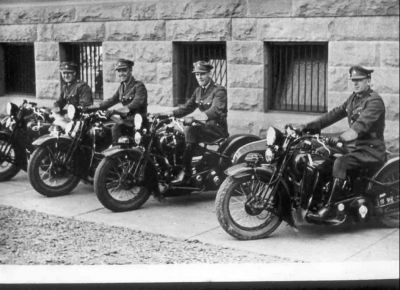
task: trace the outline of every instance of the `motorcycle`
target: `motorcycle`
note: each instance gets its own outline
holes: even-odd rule
[[[78,184],[81,180],[87,183],[91,184],[93,181],[94,172],[102,157],[101,152],[111,145],[111,127],[114,123],[105,116],[105,112],[97,109],[91,110],[84,110],[81,108],[70,104],[67,108],[67,116],[71,121],[65,126],[65,132],[60,131],[55,127],[50,133],[35,140],[32,145],[36,148],[31,157],[28,167],[28,175],[30,183],[35,190],[44,196],[53,197],[69,194]]]
[[[283,221],[294,227],[302,223],[330,225],[338,225],[348,222],[364,222],[373,217],[377,219],[384,225],[390,227],[399,227],[399,156],[392,156],[381,166],[366,166],[360,170],[348,172],[348,177],[343,188],[344,194],[334,201],[333,205],[336,212],[336,218],[318,222],[308,217],[308,213],[316,211],[327,203],[332,185],[332,166],[335,159],[340,156],[345,148],[343,143],[333,144],[331,138],[317,134],[308,134],[299,132],[291,126],[287,126],[285,134],[275,128],[271,127],[267,130],[265,155],[262,163],[257,156],[252,160],[232,166],[226,170],[227,177],[220,187],[215,200],[216,215],[221,226],[229,235],[241,240],[246,240],[264,238],[270,236]],[[340,144],[342,149],[331,155],[333,148],[340,148]]]
[[[40,136],[47,133],[50,126],[53,120],[50,113],[49,109],[37,107],[37,103],[24,100],[22,104],[19,106],[11,102],[7,103],[6,108],[7,115],[0,121],[0,181],[6,181],[12,178],[21,170],[26,171],[29,157],[33,150],[32,142]]]
[[[199,192],[217,189],[224,178],[223,172],[231,163],[231,159],[235,151],[241,146],[249,142],[260,139],[256,135],[240,134],[231,136],[227,138],[222,138],[210,143],[203,143],[197,146],[192,162],[192,177],[189,185],[181,185],[172,183],[181,168],[182,157],[185,145],[185,139],[181,120],[174,117],[164,118],[156,117],[149,115],[149,127],[136,132],[136,142],[130,145],[112,148],[103,152],[105,157],[101,162],[96,170],[94,184],[94,188],[99,201],[107,208],[113,211],[124,211],[137,209],[143,205],[152,194],[159,199],[166,197],[185,195],[195,191]],[[202,125],[199,121],[195,125]],[[208,148],[212,146],[217,148]]]

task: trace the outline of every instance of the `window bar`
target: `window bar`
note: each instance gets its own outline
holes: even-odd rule
[[[303,53],[304,65],[304,96],[303,105],[304,111],[307,111],[307,63],[307,53],[306,46],[302,46]]]
[[[317,110],[320,111],[320,106],[319,102],[320,98],[319,92],[320,84],[320,49],[321,51],[320,47],[318,47],[317,52],[317,57],[316,55],[317,63],[317,74],[318,72],[317,79]]]
[[[287,81],[288,71],[288,46],[285,46],[285,67],[284,71],[285,81],[284,91],[285,103],[285,110],[288,110],[289,105],[288,94],[288,85]]]
[[[96,62],[98,46],[94,46],[93,55],[92,63],[93,67],[94,79],[94,87],[92,87],[92,91],[94,92],[94,98],[99,98],[99,96],[96,88],[96,84],[97,68]]]
[[[313,94],[313,50],[314,46],[310,46],[310,51],[311,67],[311,75],[310,82],[311,90],[310,107],[310,111],[313,111],[313,97],[314,99]]]
[[[298,70],[297,68],[298,77],[297,94],[297,110],[300,111],[300,46],[297,46],[297,56]]]

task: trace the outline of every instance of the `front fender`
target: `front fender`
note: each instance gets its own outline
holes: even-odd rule
[[[153,160],[146,154],[147,165],[145,169],[145,186],[149,189],[155,193],[155,195],[159,195],[159,191],[158,182],[157,172]],[[139,159],[143,152],[142,150],[135,147],[123,148],[117,145],[103,151],[102,153],[105,158],[113,158],[121,154],[126,154],[134,157],[135,158]]]
[[[263,140],[258,140],[244,145],[239,148],[235,153],[232,160],[233,164],[243,161],[245,156],[250,152],[265,152],[267,143],[266,139],[261,139]]]
[[[72,141],[72,139],[71,137],[67,135],[63,135],[58,137],[56,137],[50,134],[46,134],[46,135],[41,136],[35,140],[32,144],[34,146],[42,146],[55,141]]]
[[[248,166],[246,163],[241,163],[232,166],[225,171],[226,175],[230,176],[235,179],[239,180],[241,179],[246,180],[249,176],[254,175],[261,179],[266,176],[272,176],[274,169],[274,167],[270,165],[264,165],[257,167]],[[279,214],[283,220],[284,220],[292,226],[294,226],[294,220],[292,215],[291,206],[291,201],[289,187],[284,179],[281,179],[279,182],[283,190],[278,191],[280,204],[279,209]]]

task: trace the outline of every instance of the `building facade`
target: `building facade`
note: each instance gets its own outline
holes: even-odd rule
[[[203,57],[214,64],[214,78],[228,89],[228,119],[230,133],[247,132],[263,135],[270,124],[281,129],[288,122],[306,122],[340,104],[350,95],[352,89],[348,72],[350,65],[359,64],[375,70],[372,76],[373,88],[383,97],[386,107],[386,125],[385,138],[389,145],[398,149],[399,131],[399,0],[186,0],[88,1],[84,2],[33,0],[18,1],[4,0],[0,6],[0,96],[15,93],[29,93],[39,98],[55,99],[59,96],[60,80],[58,68],[60,60],[73,60],[80,63],[80,77],[89,83],[98,98],[109,98],[119,86],[112,66],[119,57],[135,60],[134,76],[145,83],[149,93],[149,105],[172,107],[184,102],[195,85],[191,72],[191,63]],[[347,126],[345,120],[327,130],[332,131],[342,130]]]

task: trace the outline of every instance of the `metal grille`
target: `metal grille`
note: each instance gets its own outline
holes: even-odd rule
[[[272,92],[270,100],[270,108],[276,110],[311,112],[326,112],[327,106],[326,102],[327,86],[326,76],[327,74],[327,44],[269,44],[272,69],[271,84]]]
[[[103,99],[103,79],[102,56],[102,48],[101,43],[78,43],[74,44],[63,44],[62,47],[65,54],[62,60],[70,60],[76,62],[79,66],[79,79],[87,83],[91,87],[94,99]]]
[[[175,105],[185,103],[187,99],[191,96],[194,90],[198,85],[195,77],[192,71],[193,67],[193,63],[199,60],[204,60],[210,62],[214,68],[212,71],[212,77],[215,82],[226,87],[227,83],[226,49],[225,43],[221,42],[214,43],[174,43],[174,93],[175,97],[174,102]]]

